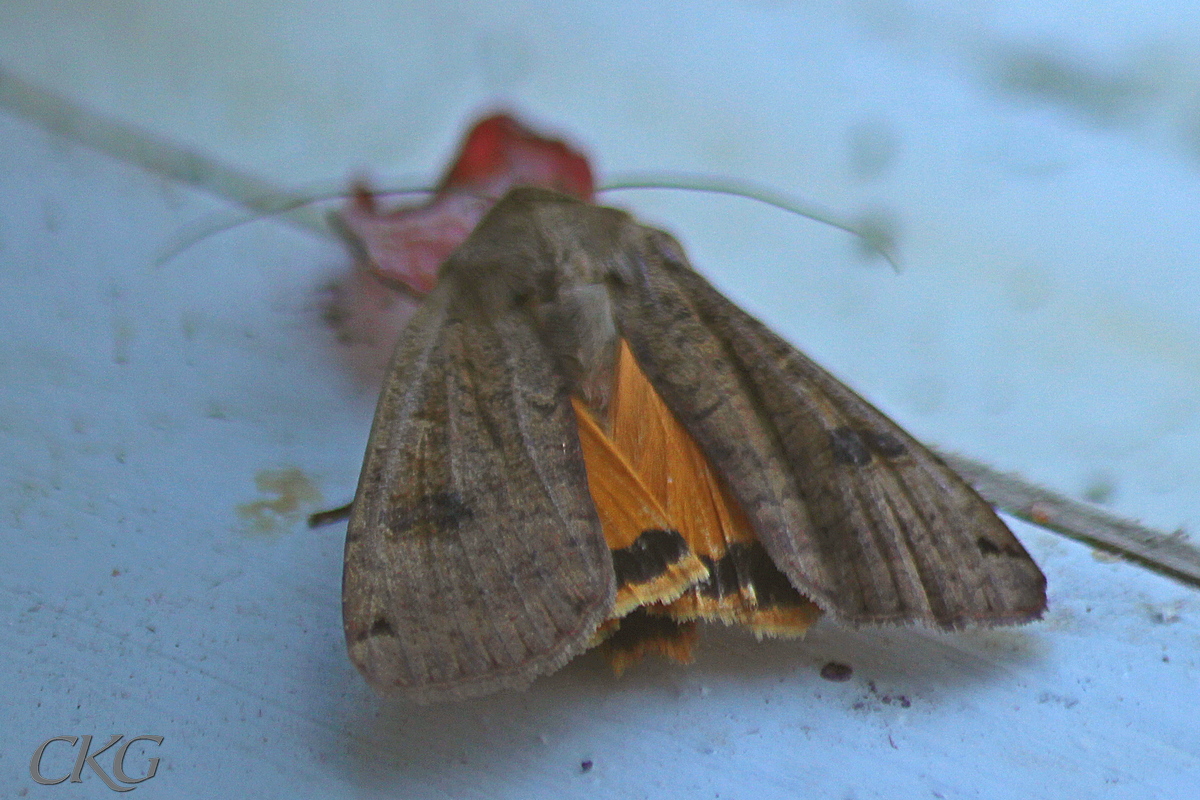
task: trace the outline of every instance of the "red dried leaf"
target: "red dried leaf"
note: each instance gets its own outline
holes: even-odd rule
[[[550,188],[591,201],[595,185],[588,160],[561,140],[541,136],[506,113],[496,113],[475,123],[430,202],[383,210],[366,184],[359,185],[349,205],[338,216],[356,251],[365,257],[350,277],[335,287],[328,311],[358,370],[377,380],[386,365],[392,346],[423,295],[435,286],[439,265],[469,234],[489,207],[514,185],[529,185]],[[404,286],[409,293],[398,292],[396,284]]]
[[[480,121],[472,128],[433,199],[427,204],[381,211],[368,188],[360,187],[352,203],[341,213],[341,220],[368,257],[372,269],[386,277],[400,281],[420,296],[435,285],[438,265],[463,241],[492,203],[515,185],[528,185],[554,189],[591,201],[594,185],[589,162],[562,141],[541,136],[506,114],[495,114]]]

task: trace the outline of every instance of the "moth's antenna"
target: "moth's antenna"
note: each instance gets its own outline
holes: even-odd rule
[[[239,214],[234,220],[226,218],[198,222],[180,236],[174,244],[155,259],[154,266],[161,267],[184,251],[205,239],[262,219],[288,214],[318,203],[339,199],[344,199],[354,194],[354,189],[346,190],[343,185],[339,190],[319,193],[299,194],[272,192],[257,198],[245,198],[240,201],[242,205],[252,210],[252,213]],[[334,237],[337,233],[323,215],[306,215],[296,221],[304,228],[328,237]],[[433,194],[436,190],[426,186],[410,188],[398,188],[379,191],[371,190],[371,196]]]
[[[762,185],[709,176],[679,174],[666,177],[631,175],[605,184],[596,191],[603,192],[637,189],[667,189],[728,195],[756,201],[843,231],[855,236],[872,252],[882,257],[898,272],[900,268],[891,236],[884,229],[868,225],[847,222],[828,210],[796,197],[781,193]]]

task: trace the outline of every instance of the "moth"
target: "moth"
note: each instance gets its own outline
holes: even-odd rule
[[[618,669],[647,651],[688,660],[698,619],[745,624],[760,635],[799,635],[821,612],[844,624],[919,624],[944,629],[1022,623],[1039,618],[1046,607],[1045,578],[1031,557],[983,499],[930,452],[861,398],[725,297],[694,270],[675,239],[620,212],[544,189],[523,187],[505,193],[441,267],[436,284],[397,342],[381,393],[348,526],[343,583],[344,624],[350,658],[373,687],[424,702],[461,699],[525,686],[592,646],[603,646]]]

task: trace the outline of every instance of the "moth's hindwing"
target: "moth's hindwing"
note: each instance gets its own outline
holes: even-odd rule
[[[663,506],[666,514],[707,569],[702,579],[694,581],[684,594],[662,609],[650,608],[650,612],[682,622],[703,619],[743,625],[761,636],[801,636],[820,614],[815,605],[799,594],[784,575],[778,571],[756,537],[748,519],[700,448],[662,401],[622,339],[618,360],[616,389],[611,408],[613,444],[618,450],[628,454],[634,471]],[[666,628],[659,623],[638,626],[662,641]],[[633,636],[623,623],[624,642]]]
[[[611,614],[615,589],[613,563],[591,500],[569,395],[529,320],[515,309],[488,314],[453,274],[447,274],[402,335],[379,402],[348,529],[343,590],[344,620],[350,657],[372,685],[384,692],[402,691],[418,701],[455,699],[525,686],[538,675],[551,672],[588,646],[598,625]]]
[[[617,592],[612,614],[614,621],[643,606],[674,601],[694,584],[708,576],[708,569],[692,550],[687,540],[633,467],[600,427],[582,401],[572,398],[577,418],[590,493],[594,501],[608,547],[612,550]]]

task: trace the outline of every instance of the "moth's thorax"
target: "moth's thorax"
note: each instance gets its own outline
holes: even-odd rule
[[[514,312],[531,315],[543,343],[552,353],[559,374],[565,378],[570,389],[603,419],[611,396],[620,332],[614,316],[613,293],[637,278],[639,257],[645,252],[649,236],[658,233],[635,223],[624,211],[590,205],[547,190],[519,188],[502,198],[443,267],[443,280],[452,277],[470,288],[483,313],[493,316]]]

